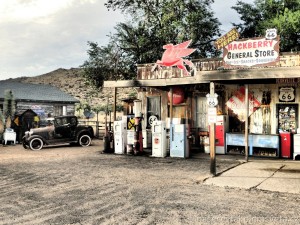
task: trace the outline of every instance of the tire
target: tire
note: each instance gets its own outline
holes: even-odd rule
[[[27,143],[24,142],[24,140],[22,144],[24,149],[28,149],[29,146],[25,144]]]
[[[91,145],[91,137],[88,135],[85,134],[81,136],[80,137],[78,141],[78,144],[83,147],[87,147],[87,146]]]
[[[24,137],[22,140],[22,144],[24,149],[28,149],[29,148],[28,144],[25,139]]]
[[[42,139],[37,137],[38,138],[32,138],[34,139],[30,140],[29,146],[31,150],[37,151],[42,149],[43,145],[43,143]]]

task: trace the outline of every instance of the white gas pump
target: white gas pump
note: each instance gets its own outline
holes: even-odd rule
[[[164,121],[160,121],[156,120],[158,121],[154,121],[152,125],[152,156],[155,157],[166,157],[167,153],[166,147],[167,149],[166,134],[166,122]]]
[[[170,128],[170,157],[175,157],[188,158],[189,156],[189,147],[187,135],[187,128],[186,130],[187,125],[185,124],[172,124]]]
[[[122,120],[123,121],[114,121],[114,150],[116,154],[125,154],[127,142],[127,126],[126,121]]]

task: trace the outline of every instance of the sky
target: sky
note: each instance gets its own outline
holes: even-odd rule
[[[124,17],[120,12],[108,11],[104,4],[107,0],[0,0],[0,80],[5,80],[11,78],[41,75],[55,70],[61,68],[67,69],[80,67],[87,58],[88,41],[96,42],[101,46],[108,44],[108,34],[114,32],[114,28],[117,23],[126,21]],[[238,0],[216,0],[212,7],[216,16],[222,24],[221,28],[222,34],[228,32],[232,27],[231,23],[239,21],[239,15],[231,8]],[[253,3],[255,0],[243,0],[244,2]]]

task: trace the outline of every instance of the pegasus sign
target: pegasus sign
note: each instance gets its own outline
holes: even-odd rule
[[[176,66],[184,72],[184,75],[190,75],[190,72],[187,70],[186,65],[187,65],[192,68],[194,68],[194,64],[189,60],[182,58],[189,55],[195,51],[197,49],[188,48],[192,40],[190,40],[176,45],[170,44],[164,45],[163,48],[165,51],[162,56],[162,60],[157,60],[156,65],[169,67]]]

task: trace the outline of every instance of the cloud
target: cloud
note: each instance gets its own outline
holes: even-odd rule
[[[29,76],[42,74],[62,67],[64,68],[77,67],[82,64],[87,57],[87,41],[95,41],[104,46],[108,40],[107,35],[113,31],[113,27],[124,18],[117,12],[108,11],[104,6],[105,1],[71,0],[66,1],[58,0],[61,3],[55,7],[50,5],[48,11],[40,5],[40,1],[13,1],[7,0],[4,5],[8,8],[8,13],[1,16],[0,29],[0,71],[1,79],[6,79],[10,77]],[[29,12],[35,7],[44,13],[33,13],[27,17],[25,12],[21,15],[16,16],[16,12],[23,8]],[[1,5],[0,12],[5,11]],[[42,1],[45,2],[57,2],[52,0],[50,1]],[[11,1],[11,4],[6,3]],[[15,6],[15,9],[11,9]]]
[[[228,32],[232,27],[233,29],[232,23],[237,23],[240,21],[240,17],[239,16],[235,10],[231,8],[232,6],[236,5],[237,1],[238,0],[225,0],[227,1],[221,0],[215,0],[214,3],[213,5],[212,3],[212,9],[214,10],[216,18],[217,16],[222,25],[221,26],[221,33],[224,34]],[[242,2],[253,4],[254,0],[242,0]]]
[[[108,11],[104,5],[107,0],[1,0],[0,2],[0,79],[5,79],[23,76],[33,76],[47,73],[59,68],[66,68],[77,67],[82,64],[87,59],[88,41],[96,42],[100,45],[106,45],[108,41],[107,35],[114,30],[115,25],[119,22],[124,22],[124,17],[118,12]],[[221,28],[224,33],[230,30],[231,26],[230,22],[234,22],[239,18],[230,7],[237,2],[234,0],[226,0],[226,5],[224,0],[216,0],[212,7],[223,26]],[[255,0],[246,0],[246,2],[252,2]]]

